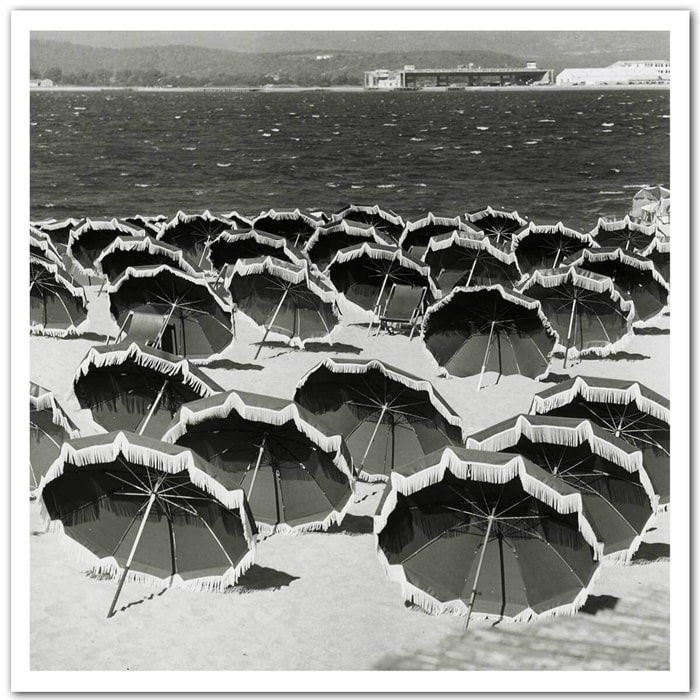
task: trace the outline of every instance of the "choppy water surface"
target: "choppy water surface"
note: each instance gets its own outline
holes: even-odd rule
[[[635,190],[645,184],[669,183],[669,92],[648,90],[585,91],[396,93],[246,93],[34,92],[31,96],[31,219],[173,213],[178,209],[230,211],[253,215],[269,207],[333,211],[348,203],[378,203],[409,218],[431,211],[453,215],[488,205],[514,209],[538,222],[561,220],[575,228],[590,230],[599,215],[625,214]]]

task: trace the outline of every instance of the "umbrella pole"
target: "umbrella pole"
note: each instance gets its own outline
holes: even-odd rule
[[[142,436],[155,411],[160,403],[168,382],[167,378],[163,384],[150,409],[141,427],[137,433]]]
[[[265,443],[266,438],[264,438],[259,448],[259,451],[253,475],[250,486],[246,495],[249,500],[252,493],[256,478],[264,451]]]
[[[367,446],[360,464],[360,469],[364,469],[364,464],[366,460],[381,423],[388,407],[386,403],[382,408],[382,409],[369,442]]]
[[[151,493],[145,512],[143,516],[135,539],[117,588],[117,590],[110,606],[107,618],[113,617],[115,607],[123,586],[137,548],[151,509],[156,497],[156,491]]]
[[[495,319],[491,324],[490,332],[486,350],[483,364],[482,366],[477,389],[477,393],[480,390],[490,350],[495,323]]]
[[[254,358],[257,359],[261,351],[266,339],[283,304],[289,291],[289,287],[287,287],[284,292],[281,298],[267,327],[265,333],[258,349]]]
[[[566,348],[563,366],[564,370],[567,366],[568,354],[570,347],[572,336],[577,300],[577,298],[574,298],[571,313],[568,331]]]
[[[475,578],[469,601],[465,625],[465,633],[470,625],[469,624],[477,592],[477,587],[485,553],[493,522],[495,518],[495,507],[488,518],[488,524],[484,538],[475,576]]]
[[[154,346],[158,349],[160,348],[160,344],[162,340],[162,337],[176,307],[176,303],[173,303],[170,310],[168,314],[164,320],[158,333],[154,341]]]
[[[204,245],[202,253],[198,262],[198,267],[202,268],[201,267],[203,261],[208,248],[211,243],[211,236],[208,236],[206,241]]]
[[[478,259],[478,254],[474,259],[467,281],[465,285],[467,287],[469,287]]]
[[[389,273],[387,272],[382,283],[378,296],[373,309],[373,314],[381,314],[381,299],[383,294],[389,277]],[[367,336],[369,337],[373,325],[374,319],[374,315],[370,321]]]
[[[552,266],[553,269],[557,267],[558,265],[559,260],[561,252],[561,248],[558,248],[556,253],[554,262]]]

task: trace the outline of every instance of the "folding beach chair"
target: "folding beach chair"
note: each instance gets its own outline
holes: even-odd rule
[[[131,340],[145,344],[154,347],[158,347],[165,331],[169,319],[169,315],[159,314],[151,312],[139,311],[130,310],[113,342],[118,343],[124,335]],[[107,344],[110,344],[110,337],[107,337]]]
[[[419,319],[422,315],[427,291],[425,287],[407,285],[394,283],[388,296],[384,309],[379,318],[379,330],[394,327],[410,327],[409,340],[413,335]]]

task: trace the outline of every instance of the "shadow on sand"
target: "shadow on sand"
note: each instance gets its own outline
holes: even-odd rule
[[[634,335],[639,336],[651,336],[666,335],[670,335],[670,329],[665,328],[651,327],[643,327],[639,328],[634,328]]]
[[[207,364],[199,365],[203,369],[209,369],[216,370],[214,369],[237,370],[252,370],[259,371],[264,369],[263,365],[251,363],[239,363],[225,359],[219,359]]]
[[[604,595],[597,596],[592,594],[588,598],[584,606],[580,608],[579,612],[584,614],[595,615],[600,611],[611,610],[615,609],[620,599],[616,596]]]
[[[343,534],[352,536],[357,535],[372,534],[373,530],[373,518],[370,516],[359,516],[347,513],[339,525],[334,525],[324,532],[318,534]]]
[[[291,582],[300,578],[281,571],[267,567],[253,565],[247,572],[240,577],[235,585],[226,588],[224,592],[227,594],[234,593],[242,594],[254,591],[269,591],[278,590],[284,587],[289,586]]]
[[[670,545],[667,543],[642,543],[632,559],[632,564],[646,564],[661,561],[668,561],[670,558]]]

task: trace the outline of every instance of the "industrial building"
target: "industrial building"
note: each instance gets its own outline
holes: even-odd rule
[[[658,60],[639,60],[637,61],[618,61],[605,68],[567,68],[556,76],[556,85],[623,85],[646,84],[662,84],[670,82],[670,62]]]

